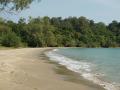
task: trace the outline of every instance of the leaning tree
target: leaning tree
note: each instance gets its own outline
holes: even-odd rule
[[[29,7],[30,4],[34,1],[41,1],[39,0],[0,0],[0,11],[20,11]]]

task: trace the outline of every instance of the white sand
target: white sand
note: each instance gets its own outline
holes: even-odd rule
[[[44,63],[46,62],[44,59],[43,52],[49,48],[23,48],[23,49],[5,50],[0,50],[0,90],[97,90],[93,88],[85,85],[83,84],[78,84],[62,80],[60,77],[60,75],[56,74],[54,70],[53,71],[54,65],[48,63]]]

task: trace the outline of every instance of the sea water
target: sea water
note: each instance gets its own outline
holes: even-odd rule
[[[58,49],[54,49],[54,50],[47,53],[47,56],[52,60],[59,63],[59,64],[63,65],[68,69],[80,74],[84,78],[88,80],[93,82],[94,83],[98,84],[105,88],[107,90],[120,90],[120,48],[62,48]]]

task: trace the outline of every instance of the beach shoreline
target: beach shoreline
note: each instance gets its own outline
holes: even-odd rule
[[[60,65],[54,63],[48,60],[49,58],[45,56],[45,54],[44,53],[49,51],[50,50],[55,49],[53,48],[21,48],[23,49],[5,50],[0,50],[0,90],[104,90],[104,89],[93,84],[89,85],[85,83],[81,80],[81,81],[78,80],[77,74],[71,72]]]

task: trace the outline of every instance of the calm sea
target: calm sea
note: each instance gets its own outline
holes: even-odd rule
[[[68,69],[78,73],[84,78],[100,85],[106,89],[109,90],[120,90],[120,48],[59,48],[61,49],[56,49],[47,53],[47,56],[52,60],[59,63],[60,64],[66,66]]]

